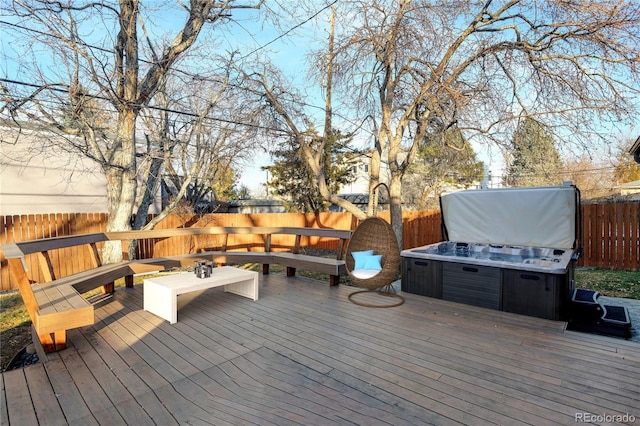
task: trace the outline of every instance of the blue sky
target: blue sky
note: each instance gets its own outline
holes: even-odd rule
[[[314,12],[322,9],[323,5],[314,8],[310,5],[309,11],[296,11],[297,17],[293,18],[290,23],[280,22],[281,28],[277,28],[273,23],[261,20],[262,12],[254,10],[238,10],[233,13],[233,22],[217,27],[215,34],[223,34],[219,49],[223,51],[237,50],[247,55],[257,57],[266,55],[284,70],[295,83],[302,85],[306,83],[306,75],[307,69],[305,56],[316,37],[318,29],[316,25],[327,21],[328,9],[322,12],[312,20],[305,22]],[[12,80],[21,81],[25,78],[14,58],[24,59],[23,46],[16,40],[7,36],[8,25],[2,24],[0,28],[0,47],[3,53],[0,57],[0,77]],[[143,3],[143,7],[157,8],[159,12],[154,14],[153,23],[145,25],[148,31],[168,34],[171,39],[183,25],[185,16],[181,16],[175,9],[163,11],[163,1]],[[262,186],[267,174],[259,168],[270,163],[269,155],[260,154],[254,157],[254,161],[243,168],[241,183],[252,190],[265,192]],[[93,26],[89,26],[85,32],[92,34],[88,40],[96,40],[96,44],[101,43],[100,39],[108,39],[106,46],[113,45],[112,39],[116,35],[101,29],[111,25],[105,20]],[[44,69],[64,71],[60,64],[52,62],[48,55],[34,55],[35,60],[40,62]],[[7,10],[0,12],[0,20],[23,25],[30,28],[29,21],[23,21],[7,15]],[[319,96],[319,92],[312,90],[308,93],[316,99],[305,99],[305,102],[322,107],[324,102]],[[290,30],[286,36],[281,35]]]
[[[283,28],[277,28],[274,24],[267,22],[259,22],[256,18],[260,13],[250,10],[234,13],[235,22],[227,27],[225,40],[220,48],[250,53],[261,46],[267,46],[257,52],[256,56],[266,54],[290,76],[299,86],[309,86],[306,78],[307,70],[306,56],[312,43],[321,44],[326,43],[329,10],[325,10],[312,20],[305,22],[317,10],[321,9],[324,2],[318,1],[319,5],[315,7],[308,5],[309,10],[291,11],[298,16],[287,23],[281,22]],[[263,185],[267,174],[259,168],[270,163],[268,155],[261,154],[243,169],[241,183],[257,193],[264,193]],[[476,149],[480,159],[489,166],[494,174],[499,174],[504,166],[500,150],[496,147],[486,149],[476,145]],[[20,73],[16,66],[4,55],[0,61],[0,73],[6,78],[19,79]],[[310,97],[303,102],[322,108],[324,103],[318,88],[306,87]],[[155,26],[162,30],[171,29],[172,26],[181,26],[184,22],[173,15],[167,15],[161,25],[154,21]],[[621,139],[635,139],[640,128],[637,127],[619,135],[612,130],[612,140],[617,141]],[[3,53],[12,51],[6,44],[11,41],[1,35],[2,26],[0,26],[0,40]],[[602,152],[595,152],[595,156],[605,156],[607,147],[602,147]],[[155,3],[145,3],[160,7],[164,4],[159,1]],[[287,30],[292,30],[285,37],[279,37]]]
[[[306,13],[282,28],[277,28],[270,23],[256,23],[254,12],[249,11],[241,12],[235,16],[236,22],[233,37],[227,37],[225,45],[231,50],[236,49],[249,54],[260,49],[252,55],[257,58],[265,55],[285,73],[296,86],[305,87],[308,97],[302,101],[319,108],[309,108],[308,113],[318,113],[318,124],[323,122],[324,101],[318,87],[309,87],[307,79],[308,66],[306,56],[312,47],[326,44],[329,10],[322,11],[312,20],[305,22],[309,17],[313,16],[315,11],[319,11],[324,7],[320,5]],[[253,162],[243,169],[240,183],[248,188],[256,195],[265,195],[264,183],[267,178],[267,173],[260,168],[271,164],[271,158],[264,153],[255,157]]]

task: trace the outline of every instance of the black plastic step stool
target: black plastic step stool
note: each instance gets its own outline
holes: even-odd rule
[[[610,335],[627,338],[631,338],[631,322],[627,308],[623,306],[603,305],[598,300],[600,293],[596,291],[583,289],[574,289],[571,300],[571,318],[569,324],[569,329],[579,331]]]

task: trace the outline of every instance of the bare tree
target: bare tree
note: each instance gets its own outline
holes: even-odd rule
[[[371,164],[371,188],[377,184],[378,165],[382,158],[387,158],[391,175],[391,216],[394,229],[401,242],[401,179],[417,155],[419,146],[434,126],[446,129],[454,125],[463,132],[466,140],[503,144],[508,143],[518,119],[533,117],[553,131],[555,140],[582,146],[595,135],[605,136],[609,131],[603,123],[632,124],[640,91],[640,31],[640,3],[631,0],[606,2],[549,0],[456,2],[362,0],[340,3],[337,22],[341,27],[336,37],[334,87],[335,96],[348,101],[350,109],[370,119],[376,153]]]
[[[243,78],[245,87],[255,96],[255,104],[261,106],[261,110],[258,114],[263,121],[263,127],[272,138],[276,139],[272,144],[277,144],[279,138],[282,145],[292,144],[299,147],[300,155],[307,164],[314,177],[314,182],[320,194],[329,202],[350,211],[360,217],[363,213],[350,203],[330,191],[325,168],[323,164],[329,158],[326,148],[329,144],[326,135],[320,135],[315,131],[312,119],[305,112],[303,106],[298,100],[301,96],[298,90],[290,85],[287,79],[279,70],[264,64],[261,69],[257,69],[254,73],[246,73]]]
[[[40,121],[69,134],[82,135],[84,144],[73,148],[101,163],[108,182],[108,230],[125,230],[131,227],[130,221],[137,198],[137,120],[141,112],[150,102],[177,63],[196,43],[205,25],[218,25],[229,19],[234,9],[260,8],[264,0],[249,0],[245,5],[234,1],[217,2],[192,0],[187,4],[178,1],[179,8],[169,12],[171,3],[158,4],[160,10],[170,14],[170,23],[182,18],[182,23],[168,39],[165,32],[156,40],[150,27],[154,21],[147,12],[153,11],[137,0],[125,0],[118,2],[52,2],[45,0],[26,1],[16,0],[6,12],[18,23],[10,28],[17,31],[16,44],[23,34],[27,51],[34,55],[18,59],[33,90],[20,92],[28,85],[3,84],[0,88],[4,110],[16,117],[21,116]],[[119,243],[106,246],[103,254],[105,261],[118,261],[122,256]],[[27,62],[41,53],[50,55],[51,63]],[[109,122],[95,120],[95,110],[109,111]],[[166,15],[154,31],[168,24]],[[94,36],[103,33],[102,40]]]
[[[299,88],[294,87],[289,76],[268,61],[256,62],[249,64],[238,64],[244,86],[254,97],[254,103],[260,106],[259,116],[267,133],[272,140],[271,149],[275,150],[274,146],[294,146],[298,147],[300,157],[305,161],[312,176],[312,181],[320,195],[327,201],[350,212],[360,219],[367,217],[357,206],[334,193],[330,188],[330,178],[327,174],[330,168],[325,166],[326,162],[331,161],[331,150],[335,145],[337,139],[351,140],[351,132],[342,132],[333,128],[332,94],[333,64],[333,13],[332,9],[327,51],[317,55],[321,57],[320,72],[322,76],[319,85],[325,90],[324,131],[321,135],[315,130],[314,117],[306,111],[305,93]]]
[[[216,81],[205,81],[193,79],[171,89],[163,89],[154,101],[155,109],[148,108],[141,113],[142,121],[149,133],[146,138],[154,140],[147,145],[146,151],[138,156],[143,158],[141,171],[145,173],[141,181],[159,185],[161,180],[170,181],[175,191],[169,205],[164,208],[161,213],[145,225],[146,212],[145,207],[146,197],[142,197],[134,228],[151,229],[187,197],[194,204],[209,195],[217,199],[216,190],[223,191],[233,184],[236,169],[241,167],[255,151],[251,149],[256,139],[257,129],[252,120],[252,105],[247,105],[243,91],[236,87],[230,89],[228,75],[220,75]]]
[[[566,162],[564,166],[564,171],[557,177],[570,181],[579,188],[581,195],[581,200],[586,201],[596,199],[600,199],[612,195],[613,187],[616,183],[613,179],[613,170],[611,166],[605,162],[597,163],[585,155],[579,157]]]

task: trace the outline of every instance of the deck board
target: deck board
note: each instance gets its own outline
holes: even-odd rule
[[[32,407],[31,399],[27,382],[24,372],[20,370],[16,370],[3,373],[3,381],[5,388],[3,388],[3,399],[6,399],[7,406],[13,419],[15,419],[15,424],[37,424],[38,420],[35,411]]]
[[[36,416],[41,419],[46,417],[48,424],[55,425],[61,425],[65,424],[64,416],[60,407],[51,391],[46,392],[30,392],[29,395],[32,403],[35,409],[34,411]],[[34,384],[41,386],[49,382],[43,365],[39,365],[34,368],[23,369],[27,383]],[[47,389],[45,385],[45,390]]]
[[[50,382],[51,388],[61,407],[67,422],[71,423],[92,417],[91,411],[79,390],[78,385],[74,380],[68,367],[63,360],[61,352],[48,356],[49,360],[45,365],[46,371]],[[69,356],[81,360],[74,351],[66,351],[65,356]],[[101,389],[94,379],[91,383],[83,383],[88,386],[90,385],[97,390]],[[41,383],[33,387],[32,392],[39,392],[43,385]],[[46,422],[46,418],[42,420]]]
[[[347,298],[353,287],[329,287],[323,282],[271,273],[260,277],[260,300],[252,301],[215,288],[180,298],[179,322],[173,325],[142,309],[143,285],[121,290],[95,306],[96,324],[69,332],[68,348],[50,356],[49,362],[2,374],[4,424],[50,424],[41,417],[43,410],[53,413],[52,424],[116,424],[348,424],[574,424],[576,413],[632,414],[640,419],[640,345],[626,340],[567,331],[564,323],[489,310],[405,293],[406,304],[392,309],[371,309],[351,304]]]

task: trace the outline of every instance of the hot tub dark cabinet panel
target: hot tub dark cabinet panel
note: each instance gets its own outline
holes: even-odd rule
[[[401,291],[436,298],[442,298],[442,262],[436,260],[413,258],[409,258],[403,257],[402,272]]]
[[[548,319],[565,321],[569,320],[571,295],[574,289],[574,263],[569,263],[563,273],[554,273],[516,268],[532,265],[523,265],[513,264],[511,268],[500,266],[487,266],[474,263],[448,261],[446,256],[427,254],[423,250],[416,252],[420,257],[403,256],[401,290],[405,292],[514,313]],[[445,260],[425,258],[426,255],[443,257]]]
[[[502,285],[502,306],[504,311],[554,320],[567,320],[567,311],[571,293],[573,289],[573,278],[571,273],[565,274],[550,274],[504,269],[503,274]]]
[[[501,274],[499,268],[449,262],[445,262],[442,266],[442,299],[487,308],[501,310]]]

